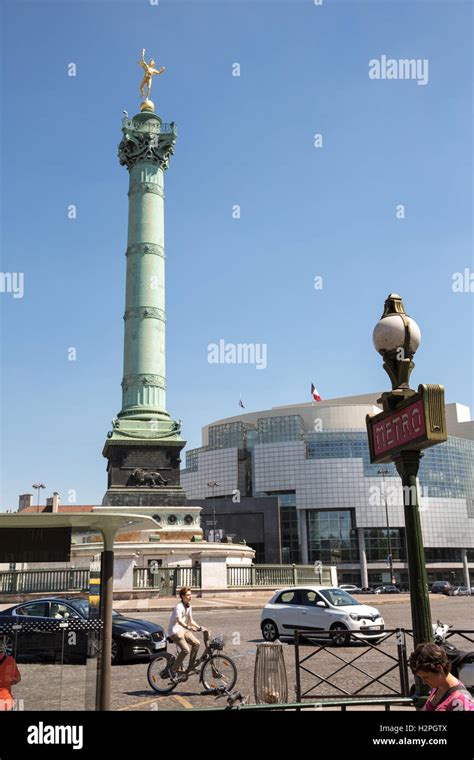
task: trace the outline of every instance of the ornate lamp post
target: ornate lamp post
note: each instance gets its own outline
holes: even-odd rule
[[[390,294],[385,301],[384,312],[373,333],[374,346],[384,359],[384,367],[391,380],[392,390],[384,393],[379,401],[383,406],[383,412],[374,416],[367,416],[367,425],[371,462],[378,463],[393,461],[402,480],[404,499],[404,508],[413,632],[415,644],[432,640],[432,629],[418,500],[417,476],[423,449],[447,440],[443,385],[420,385],[417,392],[409,387],[409,379],[414,366],[413,357],[421,341],[420,329],[414,320],[406,314],[401,297],[396,294]]]

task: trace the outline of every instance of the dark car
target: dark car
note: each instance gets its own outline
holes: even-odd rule
[[[437,581],[432,584],[431,589],[431,593],[440,593],[451,597],[454,593],[454,588],[449,581]]]
[[[388,584],[390,585],[386,585],[380,586],[375,589],[375,593],[377,594],[384,593],[400,593],[400,591],[397,586],[396,586],[392,584]]]
[[[59,598],[52,597],[21,603],[4,610],[0,614],[0,625],[9,621],[18,624],[29,622],[29,632],[18,633],[17,659],[62,659],[64,649],[64,660],[84,662],[87,648],[87,636],[83,632],[72,637],[67,635],[59,627],[56,631],[45,630],[45,620],[72,621],[89,620],[89,602],[87,598]],[[128,618],[113,610],[112,625],[112,663],[141,658],[148,658],[155,653],[166,649],[167,645],[165,633],[161,625],[144,620]],[[10,650],[14,647],[14,639],[10,636],[7,645]],[[38,628],[31,630],[31,623],[37,623]]]

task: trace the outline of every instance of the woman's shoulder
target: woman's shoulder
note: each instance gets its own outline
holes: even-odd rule
[[[457,685],[454,686],[452,691],[444,702],[440,706],[440,710],[447,711],[474,711],[474,699],[463,683],[459,681]]]

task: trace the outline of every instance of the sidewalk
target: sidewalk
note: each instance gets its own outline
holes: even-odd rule
[[[214,597],[209,596],[202,598],[198,597],[196,591],[193,595],[192,604],[194,610],[209,610],[228,609],[247,610],[256,609],[261,610],[274,594],[272,590],[265,591],[245,592],[245,596],[238,596],[234,593],[227,596],[221,595]],[[167,597],[159,598],[114,600],[113,608],[119,612],[126,612],[137,613],[157,611],[171,611],[179,601],[179,597]],[[409,594],[398,594],[394,600],[394,595],[356,595],[357,599],[363,604],[376,607],[395,601],[405,603],[409,601]]]
[[[192,604],[193,610],[211,610],[215,611],[219,609],[261,609],[268,602],[272,595],[272,592],[260,593],[258,592],[244,598],[235,596],[223,597],[225,596],[200,598],[193,593]],[[157,611],[171,611],[179,601],[179,597],[165,597],[161,598],[141,599],[115,600],[113,606],[116,611],[122,613],[126,612],[137,613]]]

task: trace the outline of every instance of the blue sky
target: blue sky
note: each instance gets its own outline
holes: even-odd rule
[[[152,98],[162,119],[178,123],[178,142],[166,176],[167,354],[168,411],[181,420],[189,448],[199,445],[202,425],[237,413],[240,394],[248,411],[308,400],[312,380],[324,398],[388,389],[388,381],[370,338],[388,292],[399,292],[423,333],[411,384],[444,382],[447,401],[473,404],[472,292],[452,292],[453,273],[472,270],[472,117],[471,2],[373,2],[325,0],[319,7],[312,0],[191,2],[172,0],[121,2],[2,2],[2,7],[2,272],[24,273],[24,298],[0,292],[2,339],[0,404],[2,437],[0,509],[12,508],[38,479],[61,494],[64,503],[73,489],[78,503],[100,503],[106,488],[106,461],[100,455],[112,418],[120,411],[128,175],[117,159],[123,109],[138,111],[141,47],[168,70],[153,83]],[[267,344],[268,362],[264,371],[249,365],[209,365],[208,344],[220,341]],[[429,81],[424,87],[413,80],[370,80],[369,60],[382,57],[429,59]],[[75,221],[66,216],[70,203],[78,207]],[[314,148],[314,134],[323,134],[323,148]],[[232,219],[232,205],[241,205],[241,219]],[[77,77],[67,76],[69,62],[77,65]],[[405,219],[395,216],[398,204],[405,205]],[[233,63],[240,63],[240,77],[231,76]],[[70,347],[76,348],[77,361],[67,361]],[[313,288],[316,276],[324,278],[321,291]]]

